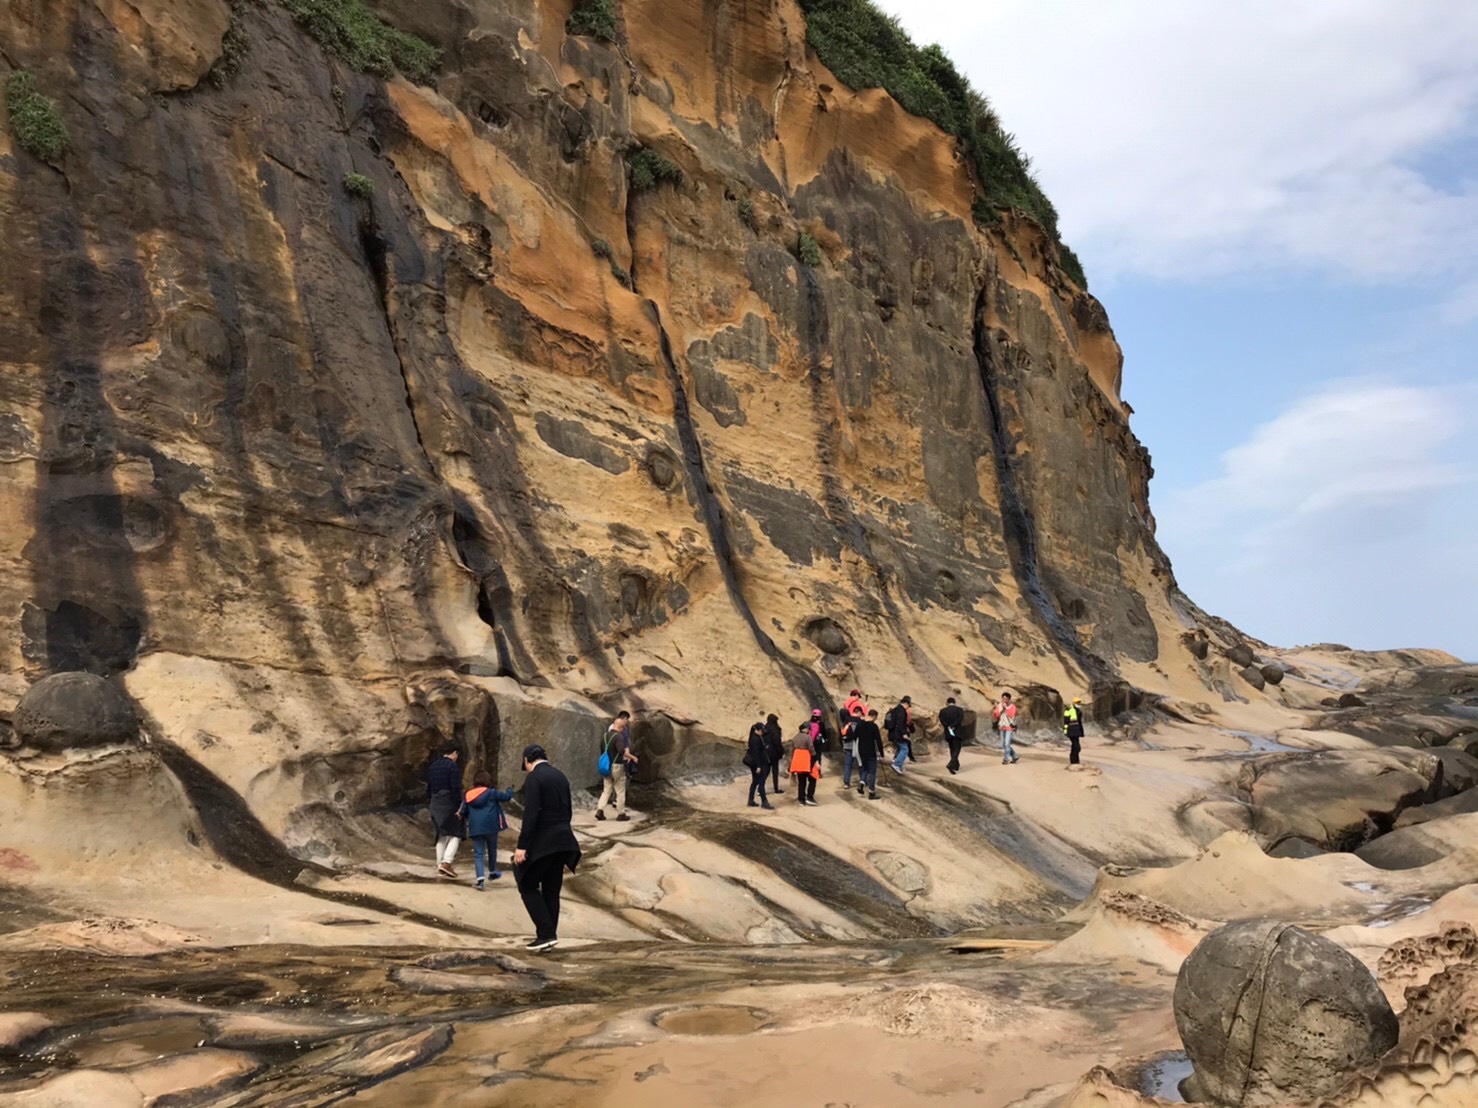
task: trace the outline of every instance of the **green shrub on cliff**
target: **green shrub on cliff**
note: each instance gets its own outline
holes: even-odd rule
[[[20,146],[42,161],[54,164],[60,160],[69,143],[68,133],[55,103],[36,89],[34,79],[29,72],[15,71],[6,80],[5,94],[11,132]]]
[[[823,264],[824,256],[816,239],[808,233],[801,232],[798,239],[797,256],[804,265],[811,268],[818,268]]]
[[[342,180],[342,186],[345,192],[358,198],[367,200],[372,198],[374,194],[374,184],[370,178],[355,171],[345,174]]]
[[[565,25],[568,34],[588,36],[614,43],[617,35],[616,17],[611,0],[585,0],[573,12]]]
[[[807,40],[825,66],[853,89],[884,87],[908,112],[931,120],[943,130],[960,139],[985,195],[974,206],[977,220],[987,227],[996,224],[995,210],[1014,207],[1034,218],[1063,250],[1062,268],[1077,281],[1082,275],[1081,265],[1061,243],[1055,209],[1030,173],[1030,163],[984,99],[958,71],[939,46],[917,47],[893,17],[883,13],[868,0],[799,0],[808,23]]]
[[[425,83],[430,81],[440,61],[440,51],[420,38],[391,27],[364,6],[362,0],[279,0],[282,6],[329,52],[341,58],[354,68],[387,79],[399,72],[414,81]]]
[[[674,162],[653,150],[643,147],[627,154],[627,161],[631,175],[631,187],[633,192],[640,192],[652,189],[663,183],[680,185],[684,178],[681,168]]]

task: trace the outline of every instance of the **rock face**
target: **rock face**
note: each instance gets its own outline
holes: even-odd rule
[[[138,720],[133,706],[128,697],[109,681],[90,673],[70,672],[50,675],[37,682],[19,701],[14,714],[14,729],[22,745],[53,752],[71,749],[120,744],[131,741],[137,736]]]
[[[1271,921],[1252,921],[1224,926],[1201,941],[1182,966],[1175,987],[1176,1025],[1192,1062],[1199,1091],[1210,1102],[1230,1108],[1257,1108],[1322,1096],[1340,1086],[1355,1068],[1373,1063],[1398,1043],[1398,1020],[1369,971],[1343,948],[1300,928]]]
[[[358,809],[400,803],[430,743],[454,740],[511,774],[517,720],[585,736],[616,706],[672,724],[671,766],[774,709],[788,719],[857,685],[926,703],[960,690],[980,700],[1003,684],[1147,689],[1205,670],[1181,636],[1195,613],[1175,589],[1146,498],[1151,467],[1118,394],[1122,358],[1100,305],[1064,275],[1050,240],[1019,217],[982,231],[970,216],[974,189],[952,139],[878,90],[850,91],[811,54],[794,0],[745,0],[722,7],[624,0],[619,45],[565,33],[568,0],[370,5],[443,51],[433,85],[368,77],[327,54],[279,5],[194,0],[188,5],[7,5],[0,19],[7,57],[62,107],[72,147],[55,170],[0,137],[0,219],[8,233],[0,281],[0,441],[8,531],[0,600],[18,623],[0,642],[0,669],[31,678],[65,668],[120,675],[166,736],[243,794],[267,767],[290,765],[262,818],[280,835],[293,807],[335,795],[350,755],[387,764],[383,787],[346,789]],[[431,718],[404,690],[433,679],[492,702],[467,718]],[[681,183],[634,190],[625,155],[645,146],[681,168]],[[581,747],[568,765],[580,785],[594,783],[594,757]],[[821,265],[796,260],[801,231],[821,244]],[[209,711],[179,689],[209,686]]]
[[[1430,753],[1400,748],[1369,750],[1335,751],[1277,756],[1246,765],[1239,776],[1238,787],[1250,802],[1253,832],[1270,848],[1293,836],[1332,850],[1354,850],[1390,829],[1403,811],[1436,798],[1442,786],[1442,762]]]

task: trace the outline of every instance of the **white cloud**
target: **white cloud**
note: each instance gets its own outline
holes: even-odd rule
[[[1478,492],[1478,452],[1472,445],[1478,426],[1471,413],[1478,391],[1471,388],[1429,388],[1351,381],[1328,385],[1252,431],[1245,441],[1224,453],[1220,474],[1199,486],[1173,494],[1158,505],[1161,542],[1181,569],[1182,583],[1198,600],[1259,636],[1287,643],[1334,637],[1364,647],[1435,645],[1478,658],[1478,590],[1472,583],[1478,556],[1478,515],[1465,508]]]
[[[1443,275],[1464,281],[1478,276],[1478,146],[1478,5],[1465,0],[1254,0],[1216,5],[1170,0],[1122,0],[1108,5],[1057,0],[932,0],[908,5],[899,16],[919,41],[940,41],[1016,133],[1092,275],[1198,276],[1282,265],[1316,268],[1363,280]],[[1424,160],[1466,142],[1468,180],[1423,171]],[[884,7],[905,8],[901,0],[883,0]]]

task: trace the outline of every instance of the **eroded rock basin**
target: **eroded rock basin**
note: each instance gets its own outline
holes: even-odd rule
[[[1033,965],[1028,953],[1047,942],[1018,939],[963,954],[938,941],[769,948],[635,944],[576,945],[540,959],[501,952],[259,947],[121,957],[70,951],[7,953],[0,960],[7,1004],[47,1013],[54,1025],[5,1052],[0,1098],[22,1106],[69,1089],[96,1088],[96,1104],[131,1103],[125,1086],[157,1089],[169,1077],[181,1104],[320,1104],[347,1097],[370,1104],[632,1104],[677,1098],[683,1103],[736,1104],[862,1103],[906,1104],[967,1096],[1005,1105],[1046,1084],[1069,1082],[1092,1064],[1116,1061],[1125,1045],[1162,1042],[1172,1033],[1164,1009],[1171,978],[1146,969]],[[424,972],[464,979],[467,991],[427,991],[412,984]]]

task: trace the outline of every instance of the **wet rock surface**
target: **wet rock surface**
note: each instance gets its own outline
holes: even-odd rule
[[[1301,928],[1275,922],[1253,921],[1224,926],[1201,941],[1181,968],[1175,988],[1175,1021],[1195,1070],[1196,1090],[1209,1102],[1229,1108],[1260,1108],[1320,1096],[1335,1091],[1355,1068],[1375,1062],[1397,1044],[1398,1021],[1369,971],[1344,949]]]

